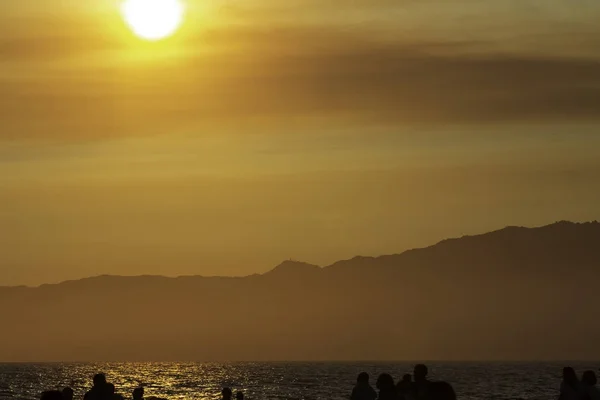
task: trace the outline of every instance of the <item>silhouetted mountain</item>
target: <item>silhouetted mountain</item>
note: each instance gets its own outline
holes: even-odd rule
[[[486,234],[445,240],[431,247],[380,257],[358,257],[323,267],[287,260],[266,274],[239,278],[189,276],[176,278],[153,276],[129,277],[105,276],[31,288],[22,287],[0,288],[0,314],[2,319],[0,360],[213,360],[418,359],[598,359],[600,352],[593,344],[600,335],[597,288],[600,275],[600,224],[561,222],[539,228],[510,227]]]
[[[293,277],[302,276],[306,274],[310,274],[318,272],[321,268],[318,266],[302,262],[288,260],[283,262],[273,269],[262,275],[276,275],[279,277],[283,276],[288,277]]]

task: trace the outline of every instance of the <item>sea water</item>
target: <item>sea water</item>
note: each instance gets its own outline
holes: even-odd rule
[[[397,380],[405,373],[411,373],[414,363],[336,362],[309,363],[299,362],[261,363],[88,363],[0,364],[0,399],[38,399],[41,391],[71,386],[75,391],[75,399],[80,399],[90,386],[93,375],[98,372],[104,372],[108,380],[116,385],[117,391],[129,399],[135,387],[144,386],[146,396],[156,396],[171,399],[219,399],[221,387],[228,386],[235,391],[242,390],[248,399],[304,399],[308,400],[335,399],[348,399],[358,373],[365,371],[369,373],[374,386],[377,374],[388,372]],[[550,363],[439,363],[429,362],[431,379],[446,380],[454,386],[460,400],[557,399],[563,366],[571,365],[580,373],[587,369],[598,371],[599,363],[554,362]]]

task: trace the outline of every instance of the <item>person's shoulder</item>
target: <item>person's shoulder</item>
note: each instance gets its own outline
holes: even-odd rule
[[[371,399],[373,400],[377,399],[378,396],[376,391],[375,390],[372,386],[369,386],[369,390]]]
[[[592,400],[600,400],[600,390],[595,386],[591,386],[589,389],[589,393]]]

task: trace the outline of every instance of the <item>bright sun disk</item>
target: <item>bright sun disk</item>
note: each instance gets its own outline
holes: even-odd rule
[[[122,12],[125,20],[135,34],[141,38],[148,40],[159,40],[173,35],[182,22],[183,18],[184,8],[180,0],[125,0],[122,6]]]

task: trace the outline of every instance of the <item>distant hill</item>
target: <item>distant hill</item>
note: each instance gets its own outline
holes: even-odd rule
[[[151,276],[129,277],[105,276],[36,287],[0,287],[0,361],[182,360],[385,360],[600,359],[600,349],[596,345],[600,332],[599,292],[600,274],[600,223],[559,222],[539,228],[510,227],[486,234],[442,241],[434,246],[376,258],[358,257],[322,267],[294,261],[285,261],[267,274],[236,278],[190,276],[177,278]]]

